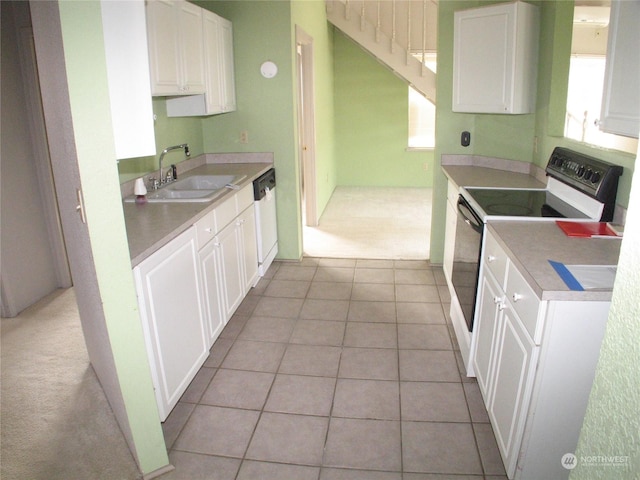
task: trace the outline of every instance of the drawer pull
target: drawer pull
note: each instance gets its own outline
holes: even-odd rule
[[[490,262],[494,262],[496,260],[496,256],[492,255],[488,255],[487,257],[487,261]]]
[[[207,233],[212,233],[212,228],[206,228],[203,230]]]
[[[518,293],[514,293],[512,296],[514,303],[519,301],[520,300],[524,298],[524,295]]]

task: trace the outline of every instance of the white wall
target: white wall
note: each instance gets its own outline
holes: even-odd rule
[[[2,293],[2,317],[11,317],[56,289],[58,285],[53,255],[51,251],[45,211],[39,187],[35,156],[26,105],[28,105],[20,65],[18,29],[14,20],[14,9],[29,9],[26,2],[1,2],[2,33],[1,132],[1,199],[1,235],[0,248],[2,271],[1,275]]]

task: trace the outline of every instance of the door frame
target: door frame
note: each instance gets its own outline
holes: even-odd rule
[[[295,29],[296,35],[296,48],[298,109],[298,135],[299,139],[298,146],[299,160],[302,226],[318,226],[317,203],[316,154],[315,116],[314,64],[313,49],[313,38],[297,25]]]
[[[21,27],[19,33],[19,53],[21,57],[21,65],[27,102],[26,109],[27,109],[37,178],[43,200],[42,204],[45,212],[46,224],[58,288],[67,288],[72,286],[72,280],[62,228],[61,221],[53,175],[41,96],[41,91],[38,76],[36,54],[32,28]]]

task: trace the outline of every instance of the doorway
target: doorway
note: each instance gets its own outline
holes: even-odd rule
[[[296,26],[296,45],[298,96],[298,110],[299,156],[301,212],[303,226],[314,226],[318,224],[316,193],[315,142],[315,113],[314,108],[315,102],[313,78],[313,38],[298,26]]]
[[[2,256],[3,266],[1,287],[2,293],[1,311],[3,317],[13,317],[26,308],[57,289],[70,287],[72,283],[61,225],[52,171],[43,111],[33,35],[28,2],[2,2],[2,69],[3,73],[2,92],[2,193]]]

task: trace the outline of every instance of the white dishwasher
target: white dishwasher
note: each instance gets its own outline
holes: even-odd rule
[[[259,271],[259,275],[264,276],[276,255],[278,251],[277,238],[276,192],[276,186],[275,169],[272,168],[253,181],[254,193],[254,202],[256,225]]]

